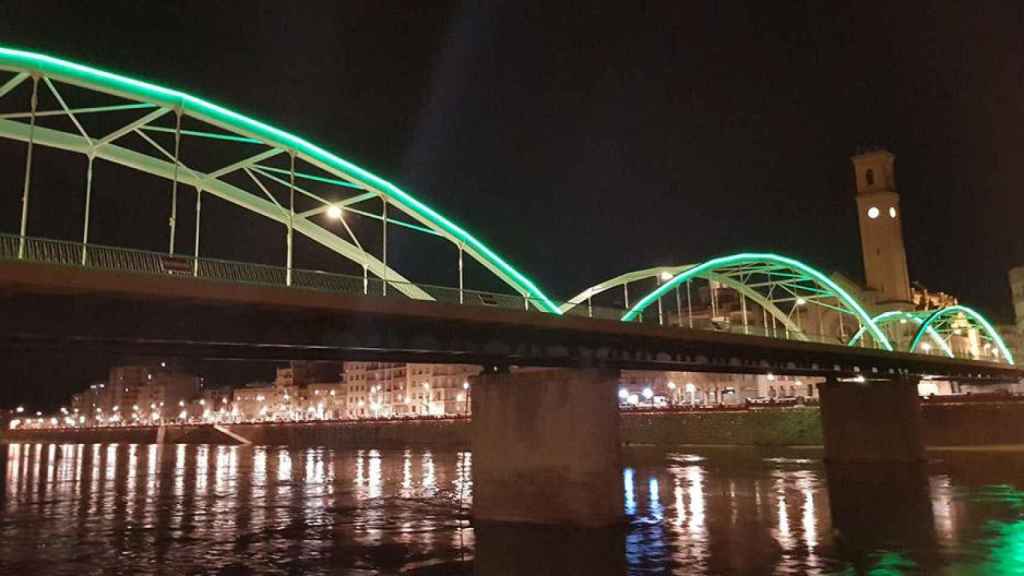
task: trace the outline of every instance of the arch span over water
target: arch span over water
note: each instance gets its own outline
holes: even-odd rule
[[[697,278],[703,278],[729,286],[754,301],[782,323],[785,328],[803,338],[802,330],[792,320],[791,316],[778,308],[775,300],[766,297],[754,288],[764,285],[745,281],[757,275],[772,277],[777,285],[790,292],[789,300],[796,304],[801,300],[811,300],[839,313],[852,315],[883,349],[892,350],[889,340],[855,298],[821,272],[794,259],[770,253],[741,253],[709,260],[699,264],[651,268],[624,274],[591,287],[572,298],[561,308],[564,312],[607,290],[639,280],[662,277],[663,273],[672,277],[643,297],[621,316],[622,321],[633,321],[647,308],[681,284]]]
[[[885,325],[898,321],[905,322],[912,322],[920,328],[924,321],[921,315],[905,311],[888,311],[872,317],[874,322],[879,328]],[[925,330],[932,341],[949,357],[954,357],[954,354],[947,344],[933,328],[929,327]],[[862,338],[866,331],[866,327],[861,327],[851,338],[848,343],[849,346],[856,346]]]
[[[165,113],[187,116],[224,132],[216,134],[195,132],[187,135],[194,137],[209,137],[265,146],[267,150],[223,170],[262,169],[264,177],[273,178],[259,162],[278,153],[288,153],[329,174],[333,183],[365,193],[344,202],[354,203],[369,198],[378,198],[396,207],[429,231],[449,240],[541,310],[560,315],[560,309],[528,278],[468,231],[405,191],[371,172],[301,137],[228,108],[184,92],[44,54],[0,46],[0,70],[13,72],[14,76],[0,83],[0,99],[26,80],[50,91],[61,100],[54,82],[70,85],[146,105],[139,110],[148,113],[120,130],[101,137],[86,134],[72,113],[76,111],[61,103],[78,130],[66,131],[36,126],[9,118],[0,118],[0,137],[24,141],[85,154],[168,179],[202,189],[260,215],[283,223],[288,217],[278,205],[220,179],[227,172],[199,173],[182,166],[177,158],[167,159],[167,154],[143,154],[115,144],[123,135],[142,129],[160,130],[151,123]],[[380,260],[364,251],[357,241],[350,242],[333,234],[305,217],[295,217],[294,230],[358,263],[413,298],[433,299],[431,295],[410,283]],[[95,113],[99,109],[77,109],[78,114]]]
[[[999,352],[1000,358],[1013,366],[1014,360],[1012,354],[1001,337],[988,320],[974,309],[961,305],[955,305],[936,310],[926,317],[917,331],[909,347],[909,352],[915,352],[927,330],[932,330],[939,333],[958,329],[949,322],[961,317],[980,328],[983,337],[987,338],[996,348]]]

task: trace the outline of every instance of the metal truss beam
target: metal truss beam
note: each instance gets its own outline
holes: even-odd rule
[[[174,163],[111,144],[94,149],[82,136],[61,131],[36,126],[34,133],[34,144],[85,154],[95,149],[95,156],[107,161],[169,180],[174,177]],[[376,258],[327,230],[306,219],[296,218],[294,226],[295,230],[331,250],[359,264],[365,264],[370,273],[382,278],[386,275],[394,288],[414,299],[434,300],[429,294],[409,281],[396,271],[387,268]],[[198,188],[259,215],[282,224],[287,225],[288,216],[272,203],[222,180],[207,178],[195,172],[186,171],[178,175],[181,184]],[[0,120],[0,136],[19,141],[28,142],[30,126],[10,120]]]

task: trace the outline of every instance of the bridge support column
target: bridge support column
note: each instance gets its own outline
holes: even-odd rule
[[[6,495],[7,487],[8,459],[8,454],[10,447],[9,443],[0,442],[0,504],[4,503]]]
[[[621,453],[617,393],[619,374],[617,370],[579,369],[547,369],[503,374],[484,374],[473,379],[471,439],[473,454],[473,516],[476,521],[547,524],[596,527],[612,525],[624,520]]]
[[[841,382],[832,376],[819,386],[826,461],[833,464],[917,462],[924,460],[921,413],[916,379],[903,377],[880,380],[874,379],[864,382]]]

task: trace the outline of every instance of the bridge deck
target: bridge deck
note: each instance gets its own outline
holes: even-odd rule
[[[5,319],[0,330],[0,346],[27,348],[93,347],[127,353],[275,360],[298,359],[375,359],[385,361],[419,361],[506,365],[565,366],[603,365],[624,368],[727,372],[880,377],[898,374],[927,374],[977,380],[1018,380],[1024,373],[1009,365],[690,329],[420,301],[334,294],[293,288],[248,285],[172,276],[167,277],[19,262],[0,262],[0,314]]]

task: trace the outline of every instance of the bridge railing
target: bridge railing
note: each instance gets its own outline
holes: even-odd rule
[[[272,286],[288,286],[288,270],[283,267],[163,253],[58,240],[0,234],[0,260],[21,260],[58,265],[134,273],[189,278],[197,278],[241,284]],[[385,297],[384,281],[376,277],[368,277],[302,269],[292,269],[290,286],[294,288],[349,295]],[[540,304],[521,295],[424,284],[409,284],[431,296],[436,302],[516,310],[541,310]],[[843,344],[835,335],[796,334],[777,329],[765,330],[763,326],[716,322],[701,319],[694,322],[693,328],[703,330],[836,344]],[[568,309],[565,315],[618,321],[626,310],[618,308],[588,305],[584,303]],[[647,324],[678,325],[678,318],[666,312],[659,321],[657,312],[649,311],[635,320]],[[386,297],[406,298],[399,289],[404,283],[389,281]]]
[[[422,290],[439,302],[522,310],[539,308],[540,303],[516,294],[499,293],[451,287],[390,281],[385,292],[383,279],[372,276],[368,277],[294,268],[291,272],[290,285],[288,270],[284,267],[163,253],[50,239],[0,234],[0,260],[19,260],[74,267],[187,278],[198,278],[242,284],[283,286],[349,295],[382,296],[406,298],[399,289],[408,286]]]

